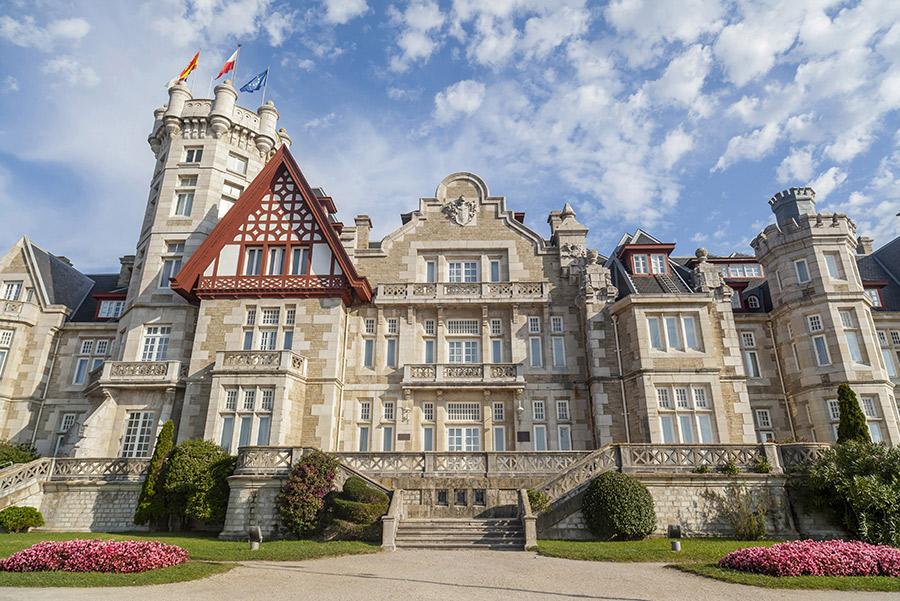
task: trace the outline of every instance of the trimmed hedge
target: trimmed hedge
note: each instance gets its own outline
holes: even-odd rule
[[[0,511],[0,528],[10,533],[27,531],[30,528],[34,528],[43,526],[45,522],[43,516],[37,509],[30,507],[12,506]]]
[[[640,540],[655,531],[657,522],[652,496],[644,485],[629,475],[617,472],[605,472],[593,480],[585,492],[582,503],[582,511],[591,532],[601,540]]]
[[[149,524],[153,526],[166,516],[167,510],[165,499],[162,492],[163,480],[163,470],[166,462],[174,450],[174,424],[172,420],[167,420],[163,426],[159,434],[149,466],[147,475],[144,481],[138,503],[135,511],[134,520],[136,524]]]
[[[174,449],[167,463],[162,488],[164,492],[168,511],[171,515],[212,525],[224,524],[229,494],[227,479],[233,473],[236,463],[236,457],[229,456],[222,448],[212,442],[199,439],[192,439],[183,442]]]
[[[326,524],[324,535],[327,540],[379,540],[381,531],[380,519],[389,509],[389,498],[384,492],[370,486],[362,479],[353,475],[345,481],[341,492],[331,492],[326,499],[327,509],[325,520]]]
[[[0,466],[10,463],[14,464],[23,463],[28,463],[37,459],[40,457],[35,448],[27,443],[16,443],[6,440],[0,440]]]

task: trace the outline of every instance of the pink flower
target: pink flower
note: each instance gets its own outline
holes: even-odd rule
[[[827,541],[802,540],[782,543],[767,547],[753,547],[741,549],[728,554],[719,561],[719,567],[774,576],[798,576],[802,575],[825,576],[883,576],[900,577],[900,549],[884,545],[874,545],[858,541],[831,540]]]
[[[184,548],[155,541],[113,541],[90,539],[91,540],[49,541],[40,542],[9,557],[0,561],[0,571],[23,572],[51,571],[136,573],[180,564],[188,561],[188,553]]]

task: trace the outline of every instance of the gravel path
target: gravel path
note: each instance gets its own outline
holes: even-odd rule
[[[897,599],[897,594],[775,590],[733,585],[667,569],[660,564],[634,563],[607,563],[547,558],[523,552],[471,551],[407,551],[340,557],[298,562],[247,562],[228,573],[193,582],[130,588],[70,589],[0,589],[0,600],[130,601],[197,600],[221,601],[227,599],[238,601],[325,600],[393,601],[404,600],[517,600],[688,601],[790,600],[841,601]]]

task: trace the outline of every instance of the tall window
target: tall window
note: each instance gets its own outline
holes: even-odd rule
[[[57,432],[56,442],[54,447],[53,456],[59,456],[61,448],[65,442],[66,436],[75,423],[77,416],[75,413],[66,413],[61,414]]]
[[[863,364],[868,364],[867,358],[861,343],[861,337],[857,320],[855,314],[852,310],[840,310],[839,314],[852,360],[856,363]]]
[[[9,300],[16,301],[20,299],[23,281],[4,281],[3,298],[5,300]]]
[[[272,418],[275,399],[275,387],[239,386],[224,388],[224,405],[220,410],[221,427],[220,445],[228,454],[236,451],[238,447],[252,445],[270,445]]]
[[[536,316],[529,316],[528,319],[528,332],[531,334],[537,334],[541,333],[541,318]]]
[[[804,259],[800,259],[793,262],[798,283],[805,283],[809,282],[811,278],[809,273],[807,261]]]
[[[827,347],[827,343],[824,335],[817,335],[812,338],[815,359],[818,366],[826,366],[831,364],[829,352]]]
[[[170,279],[176,276],[181,269],[184,250],[184,241],[171,241],[166,243],[166,253],[162,258],[163,263],[160,275],[159,288],[166,288],[170,287]]]
[[[227,165],[228,170],[242,175],[246,175],[248,166],[248,159],[234,153],[229,153]]]
[[[14,330],[10,329],[0,329],[0,376],[3,376],[5,363],[10,351],[10,349],[12,342]]]
[[[178,180],[178,186],[176,190],[176,200],[174,210],[174,215],[179,216],[190,216],[191,214],[195,191],[198,177],[195,174],[190,176],[180,176]]]
[[[425,282],[432,283],[436,282],[437,277],[436,260],[428,260],[425,262],[426,272],[426,277]]]
[[[756,348],[755,334],[751,331],[744,331],[740,333],[740,344],[741,344],[745,370],[747,377],[752,378],[761,378],[758,355]]]
[[[476,363],[480,362],[479,340],[456,340],[448,342],[448,358],[450,363]]]
[[[767,409],[759,409],[755,411],[757,428],[759,432],[759,438],[760,442],[772,442],[775,438],[774,433],[772,430],[772,423],[770,411]]]
[[[111,340],[104,338],[102,339],[81,339],[79,342],[79,350],[73,377],[73,384],[84,384],[87,374],[101,365],[109,354]]]
[[[547,451],[547,430],[545,425],[540,424],[533,427],[534,441],[533,445],[535,451]]]
[[[557,400],[556,405],[557,421],[569,421],[570,419],[569,400]]]
[[[553,366],[558,368],[566,366],[566,358],[564,337],[560,336],[554,336],[552,339]]]
[[[558,442],[559,450],[564,451],[572,450],[571,426],[567,424],[560,424],[558,427]]]
[[[542,338],[535,336],[529,338],[529,363],[531,367],[543,367],[542,346]]]
[[[395,405],[393,401],[382,402],[382,419],[385,421],[393,421],[395,418]]]
[[[292,248],[291,271],[291,275],[308,275],[310,267],[310,248],[306,247]]]
[[[251,276],[256,276],[261,275],[262,269],[262,263],[263,249],[260,247],[248,247],[245,252],[244,275]]]
[[[478,261],[452,261],[448,263],[449,269],[449,281],[453,283],[474,282],[478,281]]]
[[[533,418],[536,421],[542,421],[546,419],[546,415],[545,404],[543,400],[535,400],[532,402]]]
[[[128,412],[126,418],[126,424],[120,456],[124,458],[148,458],[152,449],[152,439],[155,432],[156,416],[155,412]]]
[[[171,332],[171,326],[145,326],[142,355],[141,356],[141,361],[165,361],[167,358],[167,353]]]
[[[663,443],[670,444],[680,443],[687,444],[716,442],[713,413],[708,388],[701,385],[690,386],[682,385],[660,386],[656,389],[660,429]],[[674,406],[670,399],[675,398]]]
[[[833,279],[841,280],[845,280],[843,268],[841,264],[839,252],[824,252],[823,256],[829,276]]]
[[[501,282],[500,266],[501,268],[500,260],[495,259],[490,261],[490,282]]]
[[[493,363],[503,363],[503,348],[502,339],[497,338],[493,338],[491,341],[491,359]]]
[[[633,273],[638,274],[645,274],[649,273],[648,259],[646,255],[633,255]]]
[[[269,251],[267,259],[266,271],[267,275],[279,276],[284,274],[285,247],[276,246],[274,247],[269,247]]]
[[[688,350],[699,351],[703,348],[696,315],[678,315],[668,315],[648,316],[647,320],[651,345],[655,350],[669,351],[673,350],[680,351]]]

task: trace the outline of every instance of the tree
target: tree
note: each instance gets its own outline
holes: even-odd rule
[[[859,405],[856,395],[848,384],[841,384],[838,389],[838,397],[840,416],[837,443],[844,443],[850,441],[871,442],[870,434],[867,426],[866,419]]]
[[[284,525],[299,538],[313,534],[321,527],[321,518],[325,503],[325,498],[332,489],[336,472],[339,464],[335,458],[323,452],[315,450],[302,456],[291,472],[281,489],[277,499],[277,508]]]
[[[165,464],[174,449],[174,423],[169,419],[163,426],[158,436],[154,451],[135,511],[134,520],[135,524],[148,524],[152,526],[159,522],[167,513],[166,504],[162,490],[162,474]]]
[[[163,487],[167,511],[171,514],[179,516],[185,521],[192,520],[214,525],[224,523],[229,493],[227,479],[234,471],[236,458],[228,455],[222,448],[212,442],[200,439],[192,439],[183,442],[174,449],[166,466]]]

